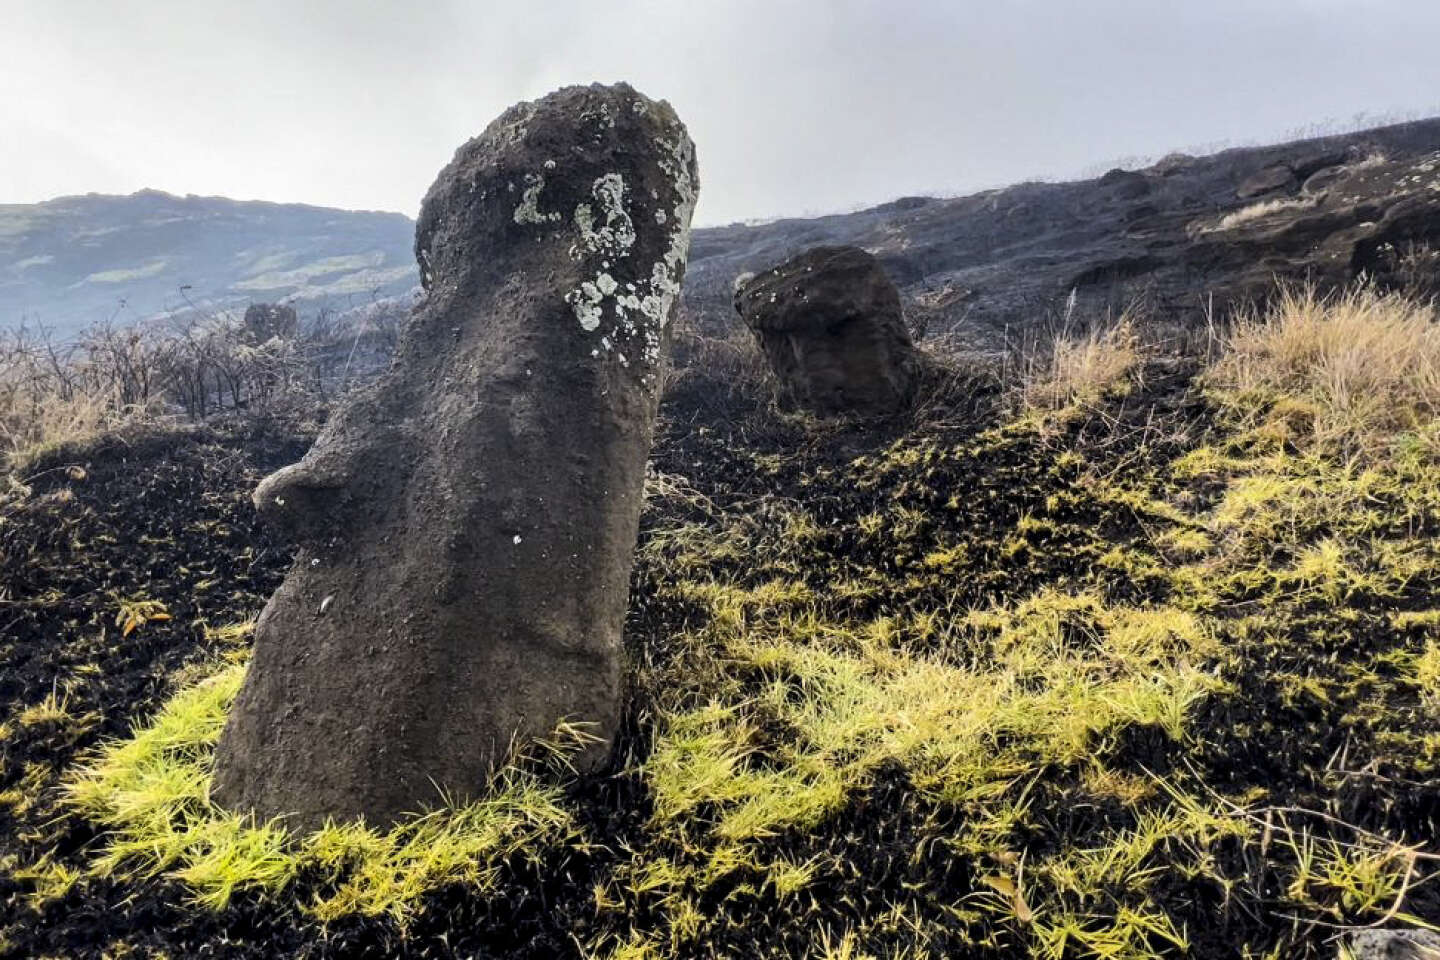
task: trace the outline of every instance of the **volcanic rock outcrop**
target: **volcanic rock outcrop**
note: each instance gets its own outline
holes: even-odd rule
[[[686,309],[703,329],[718,330],[733,322],[732,277],[762,269],[817,244],[858,246],[875,255],[900,290],[910,328],[944,336],[957,348],[999,353],[1054,328],[1072,311],[1084,316],[1115,314],[1138,302],[1155,321],[1203,331],[1208,314],[1223,320],[1227,307],[1270,295],[1278,278],[1334,289],[1364,274],[1382,286],[1432,295],[1440,288],[1440,118],[1272,146],[1237,148],[1201,158],[1175,155],[1143,169],[1113,171],[1095,179],[1056,183],[1031,182],[956,198],[910,197],[863,211],[827,217],[729,225],[697,231],[686,284]]]
[[[268,477],[255,492],[256,507],[302,546],[295,565],[258,620],[252,664],[219,744],[213,796],[224,805],[310,829],[329,817],[388,822],[446,796],[474,796],[513,745],[549,735],[562,720],[585,725],[597,739],[575,759],[583,770],[605,763],[620,708],[621,634],[666,337],[685,269],[697,180],[692,142],[672,109],[623,85],[574,87],[511,108],[459,150],[425,197],[414,244],[427,294],[407,323],[391,370],[336,412],[303,460]]]
[[[910,396],[923,365],[906,329],[899,293],[877,260],[859,247],[816,247],[760,274],[737,279],[734,296],[735,308],[758,340],[778,380],[783,398],[817,412],[880,414],[896,411]]]

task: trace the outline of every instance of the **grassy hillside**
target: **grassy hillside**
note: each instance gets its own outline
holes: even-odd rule
[[[412,252],[413,222],[397,213],[345,211],[297,204],[237,201],[216,197],[179,197],[148,189],[129,196],[91,195],[59,198],[38,204],[0,205],[0,331],[26,322],[48,326],[67,336],[110,318],[126,324],[199,307],[204,310],[243,309],[250,303],[289,299],[309,314],[325,306],[334,311],[371,302],[372,297],[400,295],[419,283]]]
[[[1292,294],[1266,316],[1243,318],[1203,356],[1174,356],[1121,325],[1054,346],[1018,379],[959,369],[898,422],[822,422],[772,409],[739,346],[691,342],[707,359],[672,376],[654,459],[626,629],[635,684],[615,772],[581,780],[564,772],[570,729],[505,769],[479,804],[439,810],[389,833],[342,824],[305,838],[229,816],[206,800],[211,749],[246,662],[247,624],[283,574],[286,551],[254,526],[245,499],[258,476],[302,450],[305,437],[238,425],[118,437],[49,452],[12,480],[1,511],[0,695],[12,705],[0,734],[0,956],[192,956],[206,943],[230,956],[731,957],[1329,957],[1349,929],[1440,926],[1440,337],[1431,308],[1362,290],[1329,302]]]

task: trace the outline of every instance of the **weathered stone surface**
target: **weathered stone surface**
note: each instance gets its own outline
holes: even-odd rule
[[[1281,163],[1266,167],[1247,178],[1237,187],[1236,196],[1240,199],[1248,199],[1279,190],[1291,190],[1296,182],[1296,175],[1289,165]]]
[[[692,143],[670,107],[622,86],[571,87],[510,109],[459,150],[427,194],[415,235],[426,294],[405,328],[392,369],[336,412],[304,460],[265,479],[254,495],[261,514],[292,533],[301,546],[296,564],[258,620],[253,663],[218,747],[214,796],[227,806],[313,828],[327,817],[389,821],[447,794],[473,796],[513,742],[549,734],[561,719],[587,724],[601,740],[577,759],[586,770],[605,763],[620,707],[620,641],[666,333],[684,275],[697,182]]]
[[[856,247],[816,247],[754,276],[737,281],[734,297],[735,308],[759,341],[787,399],[819,413],[853,412],[876,414],[894,411],[909,398],[922,365],[906,329],[898,290],[874,256]]]
[[[1355,930],[1345,936],[1345,946],[1336,956],[1350,960],[1440,960],[1440,935],[1424,930],[1374,930]]]

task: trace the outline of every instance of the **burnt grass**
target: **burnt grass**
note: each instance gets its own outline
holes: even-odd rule
[[[46,857],[82,870],[104,838],[58,803],[59,776],[95,745],[149,718],[175,689],[187,666],[212,660],[219,651],[204,629],[252,618],[283,578],[291,553],[257,524],[248,496],[263,475],[301,456],[313,435],[292,425],[241,420],[204,427],[108,437],[87,447],[55,451],[28,472],[29,495],[0,502],[0,699],[6,717],[65,685],[70,723],[18,725],[0,743],[0,792],[20,790],[30,802],[0,806],[0,957],[578,957],[596,934],[664,924],[664,904],[637,897],[622,919],[597,913],[592,889],[645,837],[651,807],[642,778],[625,771],[572,784],[569,798],[588,843],[506,863],[498,891],[483,896],[459,886],[434,891],[405,930],[384,918],[352,918],[322,929],[299,910],[326,881],[303,876],[279,903],[243,891],[223,912],[201,909],[183,886],[162,878],[142,882],[83,877],[63,896],[36,905],[13,869]],[[1145,522],[1132,512],[1072,496],[1076,471],[1057,456],[1068,448],[1133,473],[1156,469],[1216,428],[1191,383],[1194,366],[1176,361],[1153,370],[1142,388],[1045,440],[1025,431],[1002,435],[982,457],[942,456],[908,471],[876,471],[874,482],[857,483],[850,465],[904,438],[958,451],[999,421],[994,390],[977,386],[922,421],[822,424],[771,410],[761,399],[692,377],[667,396],[653,466],[724,510],[775,498],[802,505],[819,524],[811,568],[788,571],[819,585],[855,571],[894,571],[895,592],[854,598],[854,616],[871,617],[936,602],[926,585],[898,586],[924,547],[964,540],[978,545],[946,588],[971,607],[1020,598],[1040,588],[1084,584],[1108,546],[1137,542]],[[1327,767],[1339,751],[1383,755],[1365,724],[1344,724],[1347,657],[1400,642],[1379,616],[1360,616],[1339,629],[1317,609],[1298,612],[1285,649],[1258,645],[1232,692],[1197,707],[1197,747],[1172,742],[1158,730],[1136,726],[1096,748],[1116,767],[1234,796],[1262,788],[1273,805],[1319,810],[1362,828],[1431,844],[1440,832],[1440,782],[1408,753],[1337,782]],[[966,815],[923,799],[898,765],[884,769],[830,823],[767,840],[774,853],[825,863],[802,898],[732,897],[743,872],[707,890],[699,906],[712,922],[693,956],[810,956],[819,932],[856,928],[881,905],[901,904],[927,928],[931,955],[1004,957],[1023,954],[1027,945],[1002,933],[978,947],[975,927],[950,909],[974,891],[981,865],[939,843]],[[1240,943],[1289,943],[1292,956],[1330,956],[1334,930],[1296,924],[1267,909],[1283,879],[1233,842],[1211,851],[1235,889],[1180,871],[1165,874],[1151,895],[1189,936],[1191,957],[1238,956]],[[1133,812],[1060,772],[1035,784],[1022,840],[1034,853],[1092,845],[1133,823]],[[694,626],[699,611],[656,595],[665,568],[642,553],[634,574],[627,640],[630,656],[651,675],[682,655],[674,639]],[[926,518],[910,544],[863,538],[841,519],[899,506]],[[643,688],[635,690],[617,754],[632,762],[646,756],[653,723]],[[642,521],[642,548],[654,530],[706,518],[693,505],[663,497],[653,500]],[[1164,602],[1166,583],[1140,575],[1109,580],[1115,603]],[[123,602],[160,601],[170,619],[151,619],[124,636],[117,620]],[[1285,693],[1283,676],[1333,679],[1336,697],[1328,703]],[[915,945],[905,925],[872,932],[862,947],[878,957]],[[763,558],[717,562],[717,571],[759,584],[775,572]],[[1429,884],[1406,900],[1406,913],[1440,923],[1440,898]],[[1004,549],[1022,516],[1052,520],[1017,548]],[[1394,692],[1393,705],[1415,731],[1425,729],[1414,700]],[[1436,584],[1416,584],[1403,607],[1436,607]],[[1321,837],[1330,826],[1324,819],[1306,824]]]

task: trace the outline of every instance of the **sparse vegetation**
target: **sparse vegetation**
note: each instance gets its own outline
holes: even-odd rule
[[[1295,289],[1234,325],[1212,363],[1158,357],[1125,322],[1055,346],[1019,388],[1011,415],[959,407],[869,430],[773,412],[757,393],[721,396],[671,422],[656,448],[628,627],[636,686],[617,772],[580,781],[544,764],[509,767],[481,803],[434,812],[390,832],[340,824],[304,838],[218,810],[206,800],[207,758],[242,673],[248,627],[207,627],[179,590],[129,585],[94,602],[92,647],[62,646],[74,668],[35,709],[78,715],[104,677],[78,668],[190,627],[205,655],[163,668],[172,684],[143,707],[136,729],[97,748],[92,737],[50,746],[57,725],[10,717],[3,781],[8,814],[29,831],[7,889],[52,925],[75,898],[139,899],[176,927],[227,935],[250,951],[326,943],[333,952],[476,952],[620,958],[712,956],[875,957],[1330,957],[1345,929],[1440,925],[1440,736],[1433,721],[1440,698],[1440,413],[1434,314],[1427,305],[1362,289],[1329,300]],[[162,602],[172,621],[148,617],[124,638],[115,600]],[[36,530],[58,506],[41,479],[16,522]],[[250,615],[266,591],[260,583],[225,608]],[[191,589],[216,577],[196,562]]]
[[[1030,414],[1050,415],[1061,411],[1074,412],[1098,404],[1110,391],[1128,389],[1130,375],[1141,368],[1142,350],[1134,319],[1125,314],[1113,323],[1097,325],[1080,336],[1055,336],[1048,351],[1032,359],[1022,375],[1021,392],[1023,409]]]
[[[707,330],[682,306],[671,326],[671,360],[664,372],[666,394],[673,395],[678,391],[690,393],[697,382],[704,387],[693,392],[699,394],[715,392],[717,388],[730,396],[748,391],[769,401],[773,400],[774,388],[771,375],[755,338],[738,324],[727,327],[723,336]]]
[[[240,410],[271,412],[311,404],[346,386],[363,372],[353,359],[363,337],[368,347],[387,354],[394,348],[400,308],[382,303],[352,319],[353,330],[336,325],[333,315],[323,313],[301,330],[290,312],[287,323],[266,322],[264,312],[241,315],[196,313],[124,327],[107,323],[95,325],[73,340],[60,341],[47,330],[25,328],[0,332],[0,451],[8,455],[11,470],[19,474],[50,451],[85,443],[128,426],[179,420],[201,421],[213,413]]]
[[[1206,232],[1215,232],[1229,230],[1282,211],[1293,210],[1314,206],[1314,198],[1280,198],[1257,202],[1225,215],[1214,225],[1206,228]]]
[[[120,376],[94,376],[94,366],[77,360],[44,337],[34,338],[23,328],[7,336],[8,341],[0,345],[0,433],[13,466],[22,469],[28,461],[67,442],[83,443],[145,412],[149,398],[133,396]],[[138,339],[132,344],[114,344],[122,349],[111,359],[130,361],[143,352]],[[112,371],[118,375],[122,366],[117,362]]]
[[[539,855],[541,845],[570,831],[571,817],[560,805],[556,787],[543,785],[533,772],[512,766],[496,777],[483,800],[434,812],[397,830],[381,831],[356,823],[331,826],[294,841],[280,822],[258,824],[212,805],[208,798],[210,756],[246,670],[244,663],[228,663],[170,700],[156,719],[79,769],[66,783],[67,802],[81,813],[111,829],[107,851],[89,869],[94,876],[141,878],[167,873],[190,886],[200,906],[223,910],[238,890],[283,891],[303,869],[333,872],[337,879],[332,893],[305,907],[322,923],[355,913],[407,921],[425,892],[452,882],[485,889],[503,858],[523,848]]]

